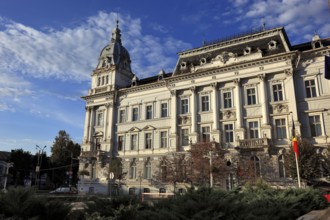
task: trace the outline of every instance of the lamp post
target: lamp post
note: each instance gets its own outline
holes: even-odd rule
[[[40,189],[40,183],[41,177],[40,173],[42,161],[43,152],[46,147],[46,145],[42,148],[37,145],[36,144],[36,148],[38,151],[38,160],[36,168],[36,174],[37,172],[36,178],[38,186],[38,189]],[[41,154],[40,156],[40,152],[41,150]]]
[[[210,150],[207,155],[202,156],[205,158],[208,158],[209,160],[209,164],[210,168],[209,172],[210,180],[210,188],[214,187],[213,186],[213,163],[212,159],[213,157],[217,157],[218,156],[217,154],[213,154],[213,152],[214,151]]]
[[[139,171],[139,175],[138,178],[139,176],[140,188],[140,196],[142,199],[142,189],[141,185],[142,181],[142,175],[141,171]]]
[[[7,180],[9,171],[10,166],[11,167],[13,167],[14,164],[12,163],[6,163],[6,171],[4,183],[4,187],[3,190],[6,191]]]

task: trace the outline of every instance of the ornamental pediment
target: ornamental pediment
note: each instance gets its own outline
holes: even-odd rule
[[[132,127],[132,128],[127,131],[130,132],[138,132],[142,130],[136,127]]]
[[[146,126],[141,130],[155,130],[156,128],[150,125],[148,125]]]

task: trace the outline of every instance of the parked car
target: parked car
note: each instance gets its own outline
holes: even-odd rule
[[[61,186],[50,192],[52,194],[77,194],[78,191],[77,190],[74,186]]]

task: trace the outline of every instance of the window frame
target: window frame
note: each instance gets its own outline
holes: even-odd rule
[[[124,151],[125,147],[125,135],[118,135],[118,139],[117,142],[118,140],[117,144],[118,142],[117,149],[119,151]]]
[[[168,146],[168,132],[166,131],[160,131],[160,148],[167,148]],[[166,135],[163,135],[164,134]]]
[[[180,103],[180,113],[183,114],[189,114],[189,98],[181,98]]]
[[[131,179],[136,179],[137,177],[136,173],[137,169],[136,169],[137,167],[136,162],[136,158],[132,158],[134,159],[130,162],[129,173],[130,180]]]
[[[153,118],[153,106],[151,105],[146,105],[146,120],[149,120]]]
[[[245,89],[246,93],[246,104],[250,106],[250,105],[254,105],[258,104],[257,99],[257,88],[255,87],[249,87]],[[252,91],[253,89],[254,93],[250,93],[249,91]]]
[[[280,140],[286,139],[288,138],[287,129],[287,123],[285,118],[275,118],[274,121],[275,129],[275,133],[276,139],[282,139]],[[279,124],[276,122],[280,122]],[[283,122],[284,120],[284,124]]]
[[[119,123],[123,123],[126,122],[126,110],[124,109],[120,109],[119,112]]]
[[[223,103],[223,107],[224,109],[233,108],[233,102],[232,91],[223,91],[222,93]],[[230,97],[226,96],[226,94],[230,94]]]
[[[139,119],[139,108],[137,107],[132,107],[132,121],[138,121]]]
[[[146,132],[144,136],[145,136],[145,146],[144,144],[145,148],[143,149],[151,149],[154,147],[152,146],[153,142],[152,133],[150,132]]]
[[[285,100],[284,95],[284,90],[283,83],[273,83],[271,89],[272,87],[273,101],[274,102],[280,102]],[[280,86],[281,88],[278,87]]]
[[[160,106],[161,108],[161,118],[169,117],[168,116],[168,103],[167,102],[163,102],[163,104],[162,102]],[[165,108],[163,107],[166,106]]]
[[[226,143],[233,143],[235,141],[234,136],[234,124],[232,123],[227,123],[229,124],[225,124],[223,125],[224,131],[225,144]],[[231,126],[231,129],[227,129],[226,126]],[[228,142],[228,133],[229,135],[229,139],[233,140],[231,141],[229,140]]]
[[[318,96],[317,87],[317,83],[315,78],[308,78],[310,79],[305,79],[304,82],[305,91],[306,95],[306,98],[314,98]],[[311,82],[313,82],[313,85],[311,85]],[[308,86],[307,84],[308,82]]]
[[[181,134],[181,138],[180,138],[181,140],[180,141],[182,146],[189,146],[190,142],[189,144],[189,128],[182,128],[180,132]],[[185,131],[187,132],[184,132]]]
[[[315,138],[318,137],[323,136],[323,131],[322,120],[322,116],[319,114],[313,114],[308,116],[308,122],[310,130],[311,137]],[[315,121],[315,118],[318,117],[318,121]],[[310,119],[314,119],[313,121]]]
[[[138,146],[138,134],[131,134],[130,137],[130,150],[133,151],[137,150]],[[136,138],[133,138],[134,137]]]
[[[145,162],[144,173],[144,178],[149,180],[150,179],[152,178],[152,172],[151,174],[152,169],[151,162],[150,163],[150,158]]]
[[[206,95],[202,95],[200,96],[201,108],[201,112],[206,112],[210,111],[210,95],[208,94],[204,94]],[[207,98],[207,100],[202,100],[205,98]]]
[[[260,137],[259,130],[260,132],[259,126],[259,122],[260,121],[256,120],[251,121],[253,120],[249,121],[248,122],[249,134],[249,138],[252,139],[259,139]],[[255,128],[255,124],[257,125]],[[252,125],[254,126],[251,126]]]
[[[260,177],[261,175],[261,162],[259,157],[255,155],[254,155],[249,159],[252,161],[253,165],[253,169],[255,177]]]
[[[96,113],[96,126],[103,126],[104,124],[104,111],[100,110],[99,109]]]
[[[279,174],[279,178],[286,178],[286,174],[285,163],[285,158],[283,154],[282,154],[278,156],[278,164]]]
[[[201,133],[201,142],[202,142],[206,143],[211,141],[211,136],[210,132],[211,130],[210,126],[206,125],[208,126],[201,126],[200,133],[201,131],[200,135]]]

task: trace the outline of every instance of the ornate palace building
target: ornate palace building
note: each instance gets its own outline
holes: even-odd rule
[[[259,175],[269,182],[285,182],[287,178],[283,164],[283,149],[290,147],[292,123],[294,122],[296,133],[310,140],[315,146],[324,147],[328,145],[330,129],[330,80],[325,79],[325,58],[330,55],[330,38],[324,39],[315,34],[310,42],[292,46],[283,27],[266,30],[261,30],[228,39],[206,43],[200,47],[180,52],[177,63],[172,73],[156,70],[154,76],[140,80],[132,71],[130,55],[123,45],[121,39],[121,32],[117,25],[112,34],[111,41],[101,51],[96,68],[91,75],[91,87],[86,96],[82,97],[86,102],[86,115],[80,163],[80,170],[88,170],[91,175],[83,177],[78,190],[93,193],[108,193],[109,165],[111,158],[121,158],[122,172],[126,174],[121,186],[124,191],[132,193],[142,188],[145,192],[159,190],[152,184],[154,174],[158,171],[164,157],[172,152],[187,152],[192,144],[204,141],[212,142],[216,147],[228,149],[227,159],[234,161],[240,154],[252,159]],[[235,173],[227,182],[228,189],[235,183]],[[162,190],[172,191],[171,185]]]

